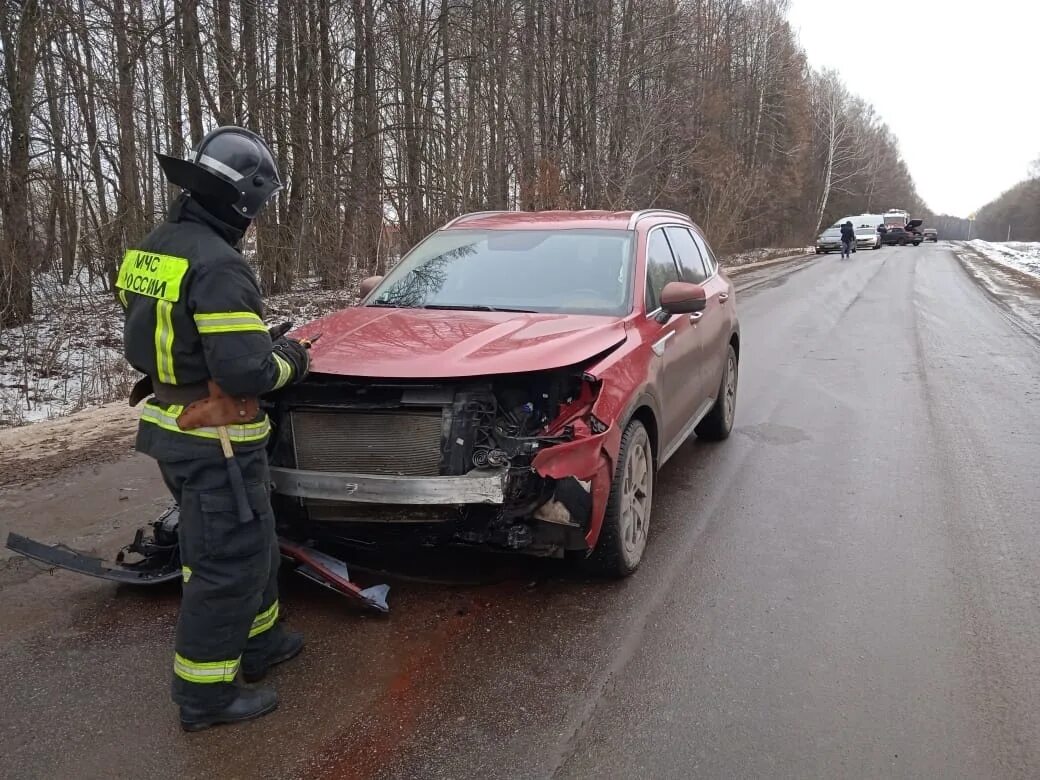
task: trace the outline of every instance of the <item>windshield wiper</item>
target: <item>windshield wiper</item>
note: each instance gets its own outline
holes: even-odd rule
[[[527,309],[498,307],[493,307],[488,305],[476,304],[427,304],[421,307],[425,309],[442,310],[465,310],[495,312],[528,313],[536,313],[535,311]]]

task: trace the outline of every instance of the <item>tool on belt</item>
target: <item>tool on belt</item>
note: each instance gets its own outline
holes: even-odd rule
[[[204,427],[216,427],[228,471],[229,479],[240,523],[252,522],[253,512],[249,504],[241,469],[236,459],[227,425],[245,423],[255,420],[259,412],[259,398],[252,396],[229,396],[211,379],[207,380],[203,397],[201,385],[184,387],[163,384],[153,380],[150,376],[145,376],[134,385],[129,398],[130,406],[135,406],[143,400],[154,393],[167,403],[186,403],[184,410],[177,418],[177,425],[182,430],[189,431]],[[290,321],[270,328],[269,333],[273,341],[283,337],[293,327]],[[300,339],[299,343],[308,349],[323,335],[319,333],[309,338]]]
[[[206,427],[216,427],[228,471],[229,480],[241,524],[253,521],[253,511],[249,503],[241,470],[236,458],[227,425],[250,422],[259,414],[259,398],[252,396],[229,396],[211,378],[207,383],[208,395],[189,404],[177,418],[178,427],[185,431]],[[320,337],[320,333],[308,339],[301,339],[299,343],[308,349]]]

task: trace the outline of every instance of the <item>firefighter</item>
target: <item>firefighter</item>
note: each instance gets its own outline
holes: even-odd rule
[[[133,405],[149,394],[140,418],[135,448],[157,460],[162,477],[180,507],[179,546],[182,564],[183,596],[176,634],[172,689],[184,730],[197,731],[217,724],[244,721],[270,713],[278,704],[274,689],[239,684],[261,680],[272,665],[294,658],[303,647],[302,635],[286,631],[280,622],[276,574],[280,558],[269,492],[270,479],[265,446],[271,427],[257,397],[303,379],[310,367],[306,345],[283,336],[274,340],[265,325],[258,279],[237,249],[252,221],[282,186],[275,160],[265,142],[250,130],[221,126],[204,137],[187,160],[157,154],[164,176],[183,191],[165,221],[125,254],[116,280],[117,293],[126,313],[124,344],[127,361],[146,376],[130,398]]]

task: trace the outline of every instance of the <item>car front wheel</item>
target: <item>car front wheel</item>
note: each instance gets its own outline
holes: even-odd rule
[[[637,420],[631,420],[625,430],[621,442],[616,470],[612,483],[604,520],[597,543],[588,560],[589,567],[598,574],[614,577],[624,577],[633,573],[640,564],[647,542],[655,476],[653,456],[649,437],[643,424]]]

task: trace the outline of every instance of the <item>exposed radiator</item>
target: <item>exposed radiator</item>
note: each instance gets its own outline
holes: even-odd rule
[[[435,476],[440,475],[442,431],[442,409],[409,409],[400,411],[300,410],[291,412],[298,469],[383,475],[420,476]]]

